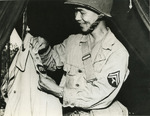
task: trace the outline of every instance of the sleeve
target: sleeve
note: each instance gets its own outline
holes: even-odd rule
[[[65,53],[66,43],[68,41],[64,40],[64,42],[60,44],[56,45],[55,45],[52,49],[50,45],[48,49],[45,53],[41,54],[40,55],[41,59],[44,66],[47,70],[55,71],[57,69],[61,68],[63,66],[65,57]]]
[[[64,91],[64,104],[63,102],[64,107],[70,106],[71,107],[80,107],[86,109],[90,109],[103,108],[107,107],[111,103],[118,93],[123,83],[128,75],[128,58],[129,56],[127,51],[120,49],[122,50],[118,50],[110,55],[106,60],[104,65],[101,71],[97,75],[97,80],[94,81],[89,83],[86,83],[85,88],[80,90],[66,88]],[[65,99],[66,98],[68,99]]]

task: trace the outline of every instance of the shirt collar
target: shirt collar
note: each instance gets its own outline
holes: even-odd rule
[[[89,35],[82,35],[81,40],[80,38],[80,43],[82,43],[87,42],[88,38],[87,40],[88,36]]]
[[[115,41],[115,37],[116,38],[114,34],[111,32],[110,28],[106,28],[108,29],[108,31],[106,35],[101,42],[103,43],[101,44],[103,49],[106,50],[111,50],[113,45],[114,45]],[[87,40],[88,36],[89,35],[84,35],[81,37],[80,44],[86,42],[87,42],[88,38]]]
[[[113,34],[109,28],[108,27],[108,32],[106,36],[102,41],[102,48],[106,50],[112,50],[112,47],[115,43],[116,38],[114,34]]]

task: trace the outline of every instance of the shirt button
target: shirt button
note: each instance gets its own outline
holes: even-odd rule
[[[72,103],[71,102],[71,106],[74,106],[76,104]]]
[[[82,70],[79,69],[78,72],[81,73],[82,73]]]
[[[67,101],[65,101],[65,105],[68,105],[70,103]]]
[[[79,84],[76,84],[76,87],[79,87]]]

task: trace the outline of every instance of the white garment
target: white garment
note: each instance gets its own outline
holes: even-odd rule
[[[58,98],[50,94],[48,94],[39,90],[38,89],[38,85],[39,75],[36,70],[35,66],[36,61],[34,60],[40,60],[40,57],[36,56],[36,59],[34,59],[32,51],[30,49],[30,38],[33,37],[29,34],[28,33],[25,39],[25,51],[23,51],[20,49],[18,53],[16,55],[10,67],[8,75],[6,76],[9,76],[5,78],[7,83],[3,84],[2,91],[4,91],[4,89],[7,89],[8,95],[8,99],[6,99],[7,104],[6,107],[4,116],[62,116],[62,106]]]

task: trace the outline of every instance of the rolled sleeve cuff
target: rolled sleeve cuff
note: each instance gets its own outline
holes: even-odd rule
[[[64,88],[63,99],[63,107],[73,107],[77,106],[77,104],[76,100],[77,98],[76,99],[77,94],[77,91],[74,89],[70,89]]]
[[[87,102],[83,100],[82,95],[81,98],[79,93],[80,91],[75,90],[77,89],[70,89],[66,88],[64,89],[63,98],[63,107],[73,107],[71,108],[75,107],[86,108],[88,107],[85,105],[88,105],[83,103]]]

